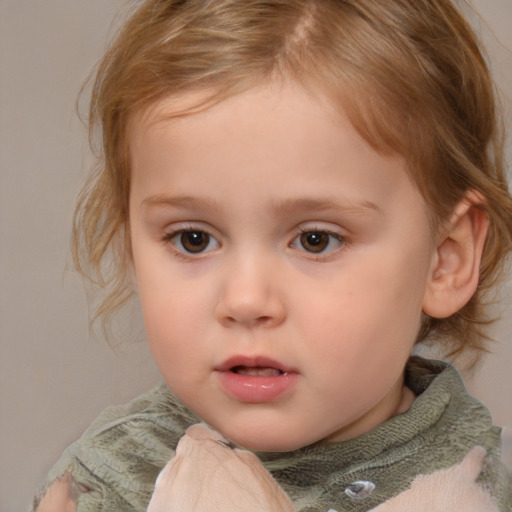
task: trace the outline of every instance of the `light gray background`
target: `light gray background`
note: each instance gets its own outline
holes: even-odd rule
[[[75,102],[80,86],[101,54],[119,19],[115,16],[123,2],[118,0],[0,0],[0,342],[0,512],[27,511],[33,490],[65,446],[75,439],[106,405],[125,401],[158,382],[158,377],[144,343],[130,343],[114,354],[102,340],[92,338],[88,331],[87,303],[81,280],[69,264],[69,230],[74,200],[90,163],[85,132],[75,113]],[[512,370],[512,303],[510,288],[503,304],[503,319],[494,329],[498,342],[471,386],[472,391],[489,405],[498,424],[512,425]],[[483,30],[500,81],[508,96],[512,96],[512,30],[512,0],[475,0],[475,4],[486,21]]]

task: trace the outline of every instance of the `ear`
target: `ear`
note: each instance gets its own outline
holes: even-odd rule
[[[477,289],[480,273],[480,264],[483,250],[488,230],[488,217],[485,211],[485,202],[482,196],[476,191],[470,191],[461,202],[457,204],[449,221],[442,229],[433,258],[431,272],[423,305],[424,314],[437,318],[446,318],[460,310],[471,298]]]

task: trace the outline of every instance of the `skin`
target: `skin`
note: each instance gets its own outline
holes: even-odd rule
[[[322,440],[337,441],[354,438],[409,408],[414,396],[403,384],[404,370],[420,325],[423,304],[436,260],[425,202],[407,174],[405,161],[398,155],[380,155],[361,138],[339,110],[291,83],[259,86],[203,111],[180,119],[165,119],[178,106],[193,104],[192,96],[162,101],[133,120],[131,131],[132,178],[129,219],[135,275],[151,351],[168,387],[210,425],[237,444],[255,450],[288,451]],[[260,403],[245,403],[228,396],[220,385],[218,367],[232,356],[268,357],[292,369],[296,377],[293,387],[277,399]],[[202,251],[191,254],[183,245],[182,233],[210,238]],[[318,253],[302,243],[301,232],[322,236],[329,241]]]
[[[256,455],[248,451],[230,447],[218,433],[209,429],[204,425],[193,425],[187,429],[186,433],[180,440],[176,449],[176,455],[161,472],[156,482],[155,489],[147,512],[168,512],[172,511],[189,512],[294,512],[295,508],[290,500],[272,477],[261,464]]]
[[[133,267],[153,356],[168,386],[181,400],[221,434],[241,446],[254,450],[290,451],[316,442],[342,441],[361,435],[409,408],[415,397],[404,384],[404,368],[415,341],[423,313],[440,318],[451,316],[468,302],[478,286],[480,262],[488,227],[484,198],[477,191],[468,191],[438,233],[430,233],[426,203],[406,172],[406,162],[398,155],[380,155],[359,136],[341,112],[322,97],[314,97],[292,83],[262,85],[207,110],[172,121],[168,114],[198,104],[197,94],[162,101],[135,118],[131,126],[132,180],[129,219]],[[243,497],[258,495],[264,510],[288,510],[291,506],[253,454],[210,444],[219,434],[195,430],[183,439],[181,456],[197,470],[184,474],[178,484],[166,474],[180,465],[174,460],[164,469],[155,489],[155,510],[166,510],[169,488],[188,503],[191,493],[210,487],[218,465],[235,464],[236,468],[221,487],[232,491],[217,494],[212,510],[238,509]],[[293,376],[292,385],[274,400],[237,400],[222,387],[219,368],[233,356],[250,358],[264,357],[286,367]],[[71,477],[66,476],[52,485],[36,510],[75,511]],[[244,482],[242,498],[230,499],[242,490],[237,478]]]
[[[75,502],[77,491],[73,493],[72,489],[73,485],[77,488],[79,492],[88,492],[88,489],[73,483],[73,479],[70,475],[66,474],[63,477],[55,482],[46,493],[38,505],[37,512],[75,512],[76,508],[76,502]]]

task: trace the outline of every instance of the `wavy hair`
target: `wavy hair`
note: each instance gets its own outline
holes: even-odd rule
[[[93,145],[99,142],[98,163],[80,195],[74,218],[73,251],[75,264],[80,271],[105,289],[106,294],[95,313],[106,332],[112,315],[132,295],[127,278],[130,256],[128,206],[130,186],[129,126],[133,116],[164,98],[195,90],[211,91],[201,108],[269,80],[291,79],[338,102],[360,134],[378,151],[401,154],[407,159],[410,174],[429,206],[433,229],[449,217],[455,205],[472,189],[483,195],[490,226],[483,256],[479,288],[467,305],[454,315],[446,319],[426,318],[417,339],[435,338],[443,342],[447,354],[454,356],[466,349],[484,350],[485,342],[483,327],[488,322],[485,307],[490,292],[499,281],[512,245],[512,199],[508,190],[503,161],[503,131],[493,82],[477,37],[456,6],[446,0],[148,0],[135,9],[111,44],[97,70],[90,107],[90,137]]]

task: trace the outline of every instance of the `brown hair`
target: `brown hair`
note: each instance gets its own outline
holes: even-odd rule
[[[480,327],[485,324],[484,297],[497,282],[512,244],[512,203],[503,169],[503,136],[491,77],[473,31],[453,3],[445,0],[145,0],[128,19],[100,63],[93,89],[90,111],[90,140],[99,133],[102,147],[99,165],[82,191],[75,214],[73,244],[76,267],[108,291],[96,314],[105,329],[113,312],[128,299],[131,293],[126,278],[130,257],[128,229],[128,201],[130,185],[130,159],[127,130],[134,115],[163,98],[195,89],[215,91],[209,101],[214,102],[252,87],[258,82],[280,78],[292,79],[339,102],[360,134],[379,151],[400,153],[407,158],[411,174],[430,207],[434,228],[449,216],[454,206],[471,190],[479,191],[485,199],[490,228],[484,251],[479,289],[467,305],[448,319],[426,318],[417,341],[432,337],[444,340],[447,354],[456,355],[465,348],[483,349],[485,337]]]

